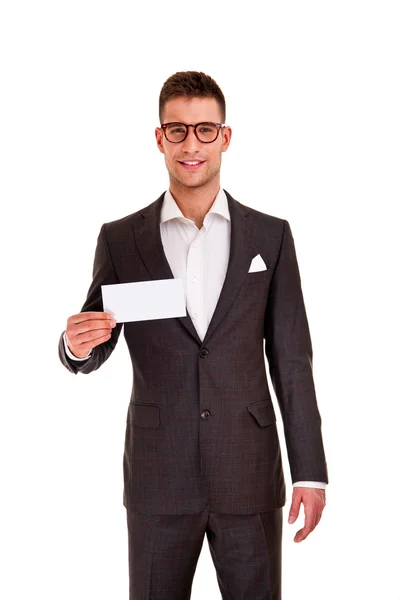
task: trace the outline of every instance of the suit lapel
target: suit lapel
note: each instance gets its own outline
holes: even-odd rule
[[[145,265],[153,280],[175,278],[166,257],[163,246],[160,231],[160,214],[165,191],[156,201],[141,211],[141,220],[136,221],[134,228],[134,234],[138,250]],[[201,346],[201,340],[189,315],[186,308],[186,316],[182,317],[177,317],[189,332]]]
[[[253,235],[254,227],[251,212],[235,200],[225,189],[231,220],[231,238],[229,260],[225,280],[216,306],[203,341],[199,337],[191,318],[186,311],[186,316],[178,318],[191,335],[195,338],[199,345],[205,345],[218,326],[233,302],[247,274],[253,254]],[[153,279],[168,279],[174,277],[163,248],[160,230],[160,215],[164,194],[164,192],[156,201],[141,211],[141,219],[134,224],[134,234],[138,250],[147,269]]]
[[[217,303],[202,344],[206,344],[220,323],[230,307],[233,303],[244,280],[248,272],[253,253],[253,233],[254,229],[250,211],[239,203],[224,189],[227,197],[231,221],[231,229],[230,252],[228,265],[225,280]]]

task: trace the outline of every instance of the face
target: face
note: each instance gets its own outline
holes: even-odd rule
[[[221,154],[227,150],[230,142],[232,131],[230,127],[221,128],[215,141],[211,143],[203,143],[196,138],[193,128],[189,127],[187,137],[183,142],[177,143],[169,142],[165,137],[161,127],[157,127],[155,132],[158,148],[165,156],[165,162],[170,178],[171,185],[176,185],[188,188],[197,188],[216,181],[220,178]],[[221,123],[221,111],[215,98],[195,98],[177,97],[165,102],[163,118],[163,123],[174,122],[179,122],[187,124],[196,124],[202,122],[208,122]],[[195,167],[184,166],[183,161],[201,161],[201,164]]]

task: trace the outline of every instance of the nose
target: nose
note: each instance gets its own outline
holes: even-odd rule
[[[197,138],[194,131],[194,127],[188,127],[188,131],[187,136],[183,143],[182,143],[184,151],[191,152],[200,148],[201,144]]]

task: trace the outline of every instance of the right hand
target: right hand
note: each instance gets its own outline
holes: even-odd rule
[[[105,312],[83,312],[70,316],[67,320],[66,335],[68,348],[76,358],[84,358],[90,351],[94,347],[110,339],[113,327],[115,327],[116,323],[112,314]]]

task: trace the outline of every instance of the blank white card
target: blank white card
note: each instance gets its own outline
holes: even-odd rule
[[[155,280],[117,284],[101,285],[103,304],[103,311],[113,313],[116,322],[126,322],[186,316],[186,305],[183,279],[179,278]]]

